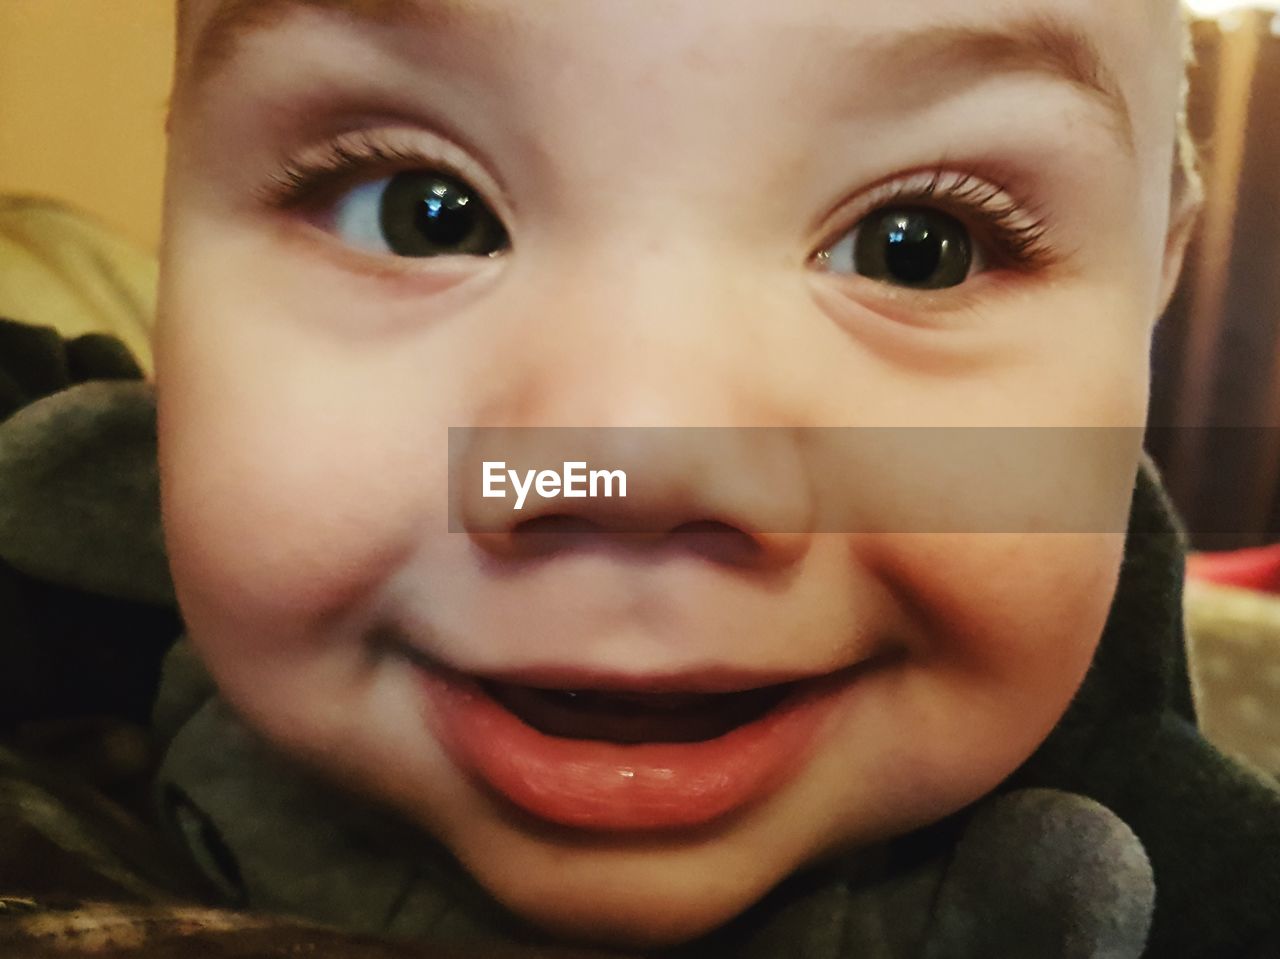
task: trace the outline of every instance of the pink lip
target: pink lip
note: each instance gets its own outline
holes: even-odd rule
[[[484,670],[485,679],[497,682],[553,689],[571,689],[575,688],[624,692],[677,693],[712,693],[733,692],[814,679],[814,673],[776,670],[747,670],[728,667],[714,668],[701,667],[688,671],[626,675],[604,672],[587,667],[569,667],[530,665],[512,669]]]
[[[520,809],[546,822],[585,830],[630,831],[682,829],[706,825],[765,798],[786,783],[806,761],[829,713],[852,679],[844,673],[808,684],[767,714],[716,739],[690,743],[650,743],[631,745],[553,737],[528,725],[485,693],[475,682],[460,674],[422,667],[427,722],[454,763]]]

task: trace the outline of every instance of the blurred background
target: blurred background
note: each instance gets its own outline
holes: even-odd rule
[[[1219,0],[1196,0],[1201,17],[1195,25],[1196,68],[1192,71],[1191,126],[1201,151],[1207,201],[1180,288],[1158,331],[1153,358],[1153,392],[1148,447],[1164,470],[1167,485],[1192,534],[1193,544],[1204,549],[1232,549],[1280,541],[1280,122],[1280,4],[1239,6]]]
[[[160,227],[165,115],[173,47],[173,0],[0,0],[0,317],[54,327],[66,337],[103,331],[118,335],[149,370],[149,328],[154,311],[156,272],[154,253]]]
[[[1203,154],[1208,201],[1180,290],[1157,335],[1149,447],[1199,548],[1228,549],[1280,541],[1280,153],[1280,0],[1261,5],[1218,0],[1190,0],[1197,15],[1191,122]],[[53,198],[89,214],[102,231],[76,223],[52,208],[14,200],[0,215],[0,240],[28,255],[38,239],[44,261],[65,259],[73,246],[89,243],[98,266],[125,266],[105,280],[89,305],[98,315],[84,322],[126,322],[121,311],[148,312],[153,270],[146,256],[154,251],[159,231],[166,100],[172,54],[173,0],[0,0],[0,196]],[[9,294],[0,289],[0,316],[30,309],[11,282]],[[49,310],[29,319],[66,325],[76,304],[51,317]],[[145,330],[134,325],[123,331],[135,350],[145,350]],[[56,261],[50,269],[60,276],[83,265],[83,257],[71,266]],[[33,240],[32,217],[42,221]],[[0,263],[0,288],[8,274]]]
[[[154,249],[160,222],[160,185],[164,153],[163,124],[173,51],[173,0],[0,0],[0,193],[57,197],[92,213],[142,247]]]

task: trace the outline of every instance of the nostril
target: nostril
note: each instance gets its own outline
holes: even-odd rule
[[[673,543],[683,550],[697,554],[720,564],[736,566],[750,566],[759,563],[763,548],[761,542],[755,537],[738,527],[728,523],[712,520],[701,520],[682,523],[672,529],[670,535]]]
[[[566,514],[550,514],[530,518],[516,523],[511,530],[513,535],[557,535],[568,536],[602,532],[602,525],[588,518]]]
[[[549,514],[528,518],[517,523],[510,529],[510,542],[516,553],[526,556],[543,556],[581,547],[599,538],[605,529],[601,524],[587,517],[568,514]]]
[[[679,552],[697,555],[720,564],[734,566],[753,566],[760,562],[765,548],[757,538],[730,523],[713,520],[700,520],[681,523],[665,531],[617,529],[586,516],[563,513],[554,513],[524,519],[514,525],[505,538],[509,552],[527,558],[548,556],[570,551],[601,547],[618,540],[625,548]]]

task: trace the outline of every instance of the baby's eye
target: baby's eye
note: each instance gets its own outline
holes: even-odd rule
[[[819,255],[819,261],[826,270],[837,273],[854,273],[897,286],[918,289],[939,289],[957,286],[969,278],[975,267],[975,250],[967,229],[959,220],[942,211],[922,207],[896,206],[882,208],[869,215],[834,245]]]
[[[427,171],[411,171],[355,187],[340,198],[334,210],[334,227],[340,238],[351,245],[376,252],[388,252],[403,257],[492,256],[509,246],[508,234],[502,223],[475,191],[462,181],[447,174]]]

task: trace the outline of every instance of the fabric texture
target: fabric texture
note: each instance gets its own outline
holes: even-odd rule
[[[218,955],[438,955],[440,948],[475,954],[553,954],[554,947],[491,901],[441,847],[384,812],[337,792],[265,744],[228,709],[180,634],[161,549],[154,477],[154,404],[149,389],[137,381],[94,382],[94,368],[73,374],[62,338],[0,326],[27,351],[16,375],[2,351],[0,366],[24,392],[0,428],[0,607],[7,624],[0,725],[0,917],[0,945],[33,956],[70,941],[84,954],[152,957],[215,942]],[[1150,461],[1137,474],[1120,583],[1094,663],[1071,707],[1042,747],[991,796],[931,827],[789,877],[761,902],[719,931],[668,955],[687,956],[1047,959],[1258,959],[1280,955],[1280,793],[1273,782],[1222,755],[1197,734],[1180,609],[1184,538]],[[104,755],[134,752],[132,780],[70,761],[57,747],[96,724]]]
[[[1232,755],[1275,776],[1280,776],[1280,594],[1192,579],[1187,582],[1186,602],[1187,628],[1191,643],[1191,672],[1196,687],[1199,725],[1206,737],[1222,746]]]
[[[69,340],[89,334],[109,334],[125,345],[143,369],[151,369],[150,327],[155,308],[158,267],[155,257],[140,249],[89,216],[56,201],[38,197],[0,196],[0,315],[24,322],[50,326]],[[2,362],[6,370],[21,370],[8,356]]]
[[[98,333],[66,340],[56,330],[0,320],[0,607],[3,611],[5,668],[0,674],[0,722],[105,715],[146,723],[159,671],[159,659],[179,632],[160,539],[155,465],[154,409],[137,364],[119,341]],[[86,400],[57,401],[67,391],[87,390]]]

